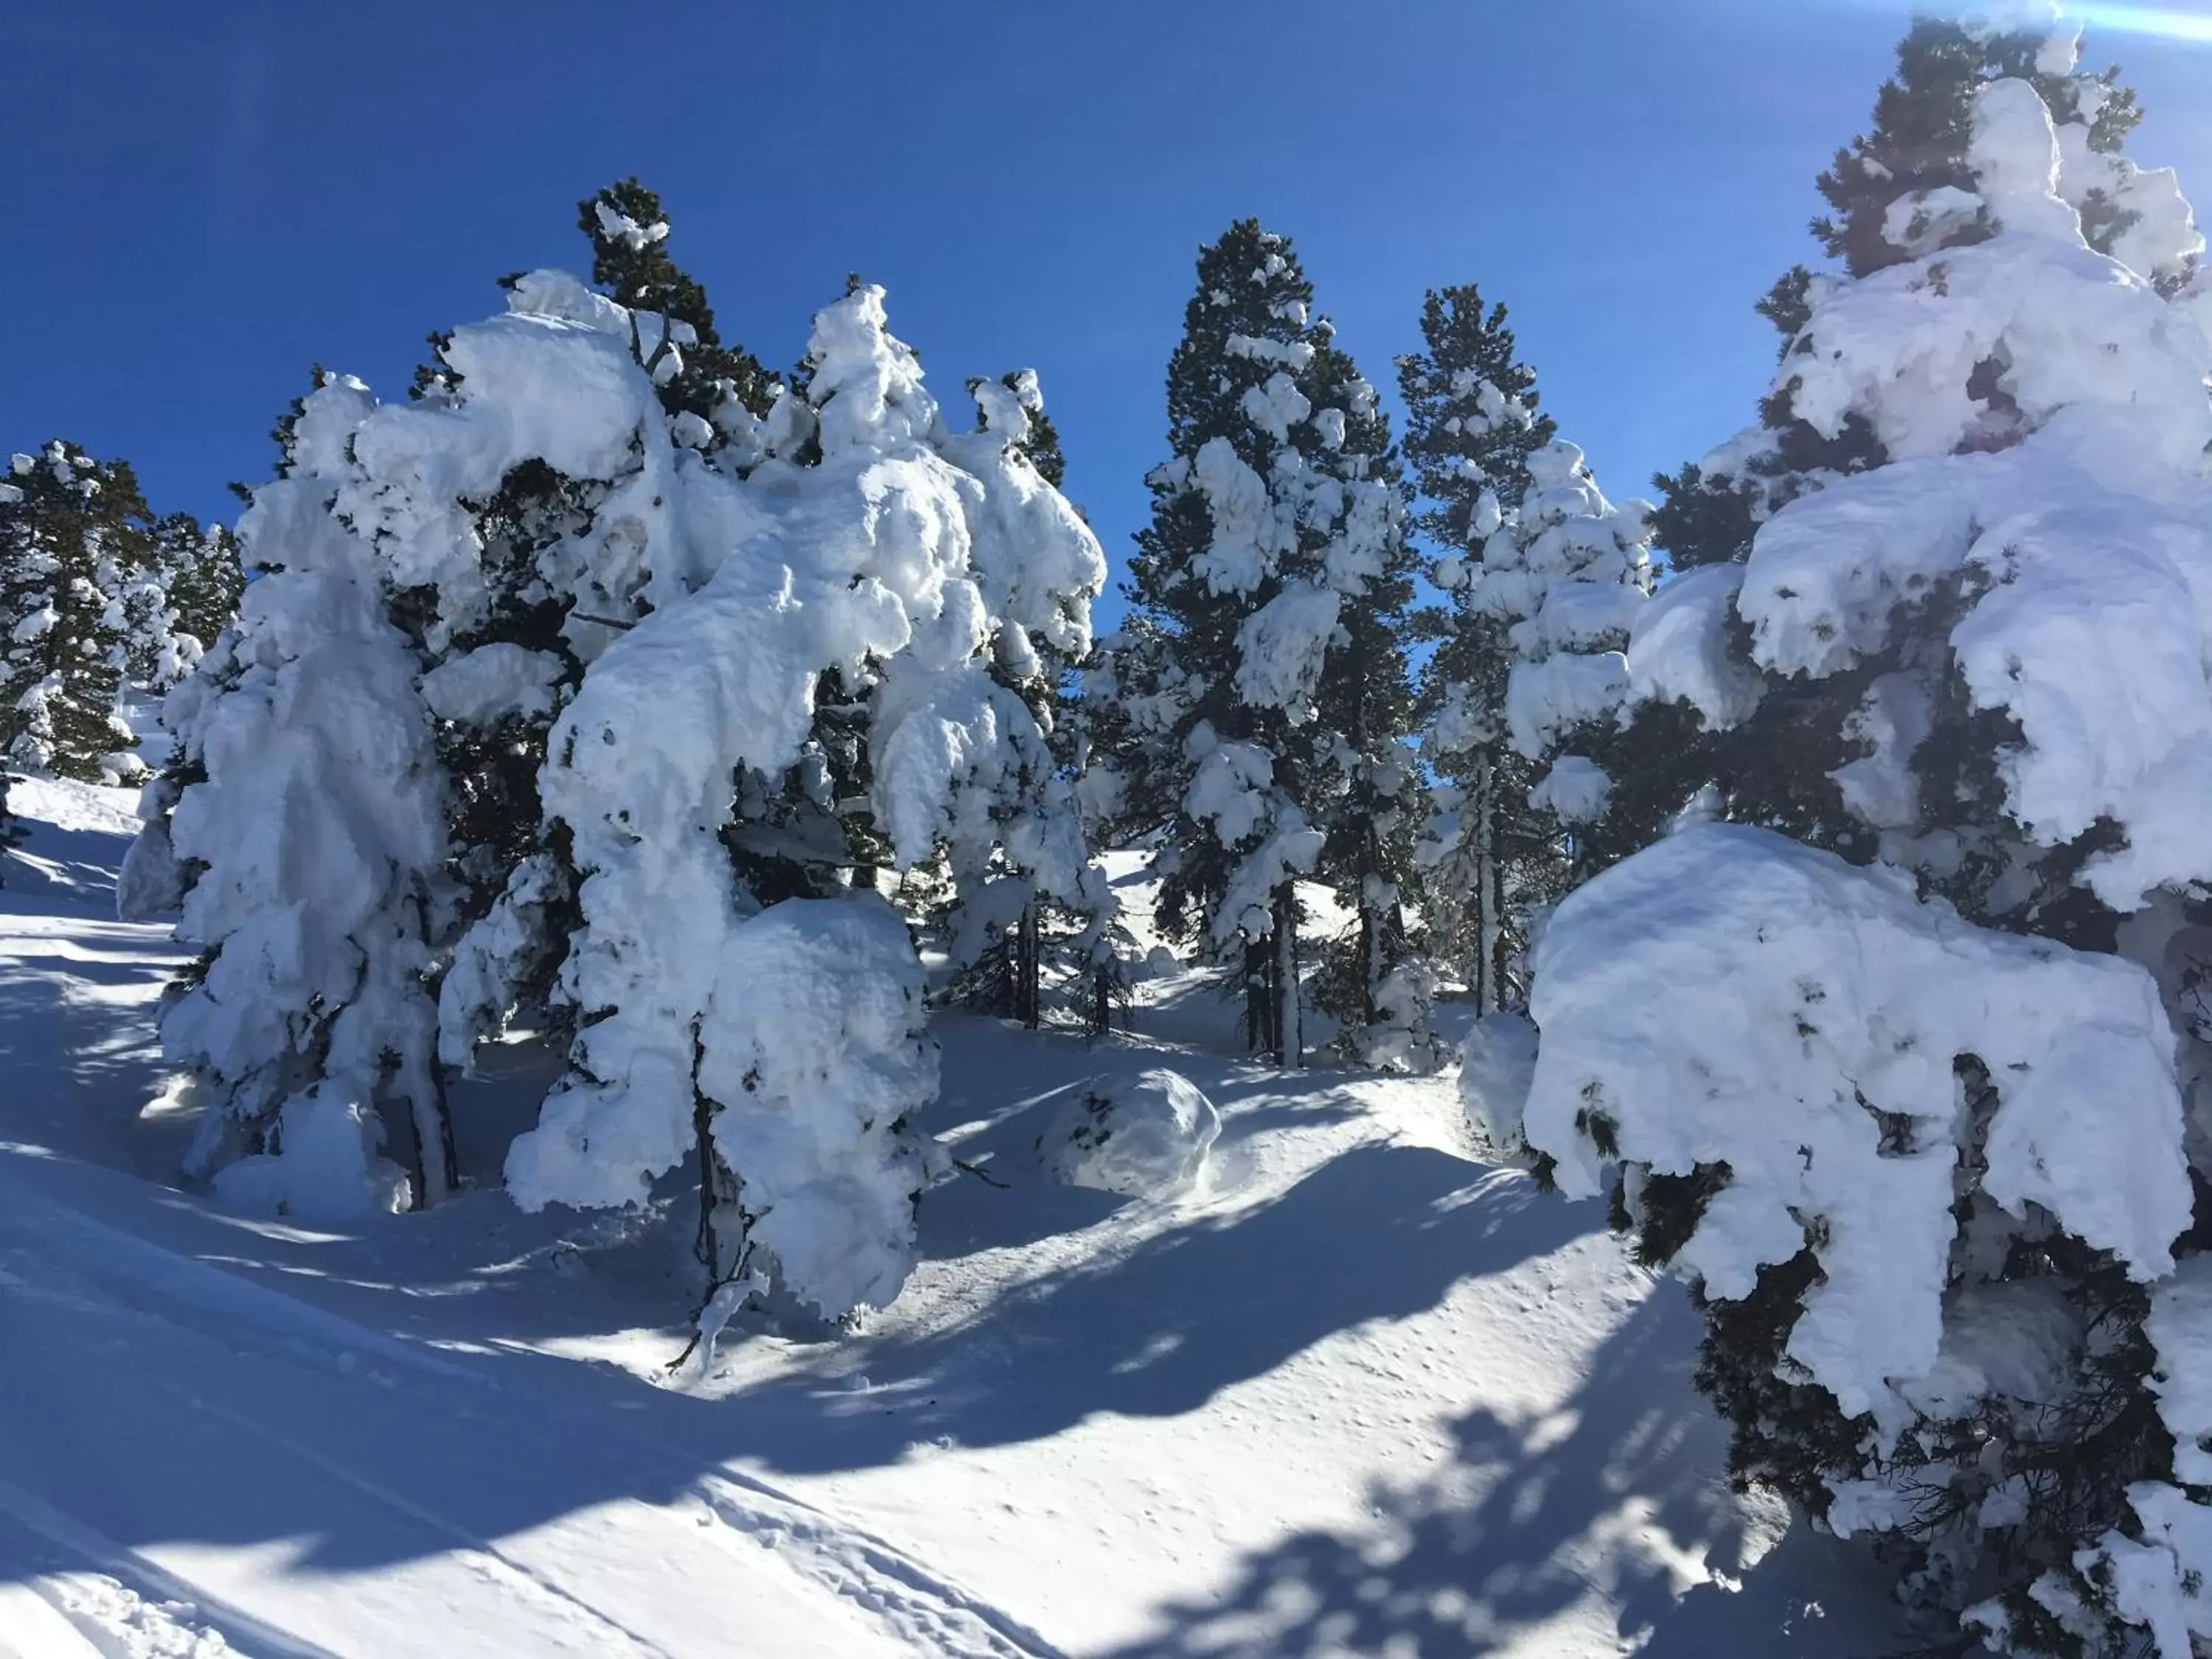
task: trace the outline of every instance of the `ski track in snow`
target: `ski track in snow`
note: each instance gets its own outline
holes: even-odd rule
[[[0,1164],[0,1310],[9,1329],[31,1333],[40,1370],[88,1379],[119,1369],[104,1348],[124,1345],[143,1358],[125,1368],[135,1385],[173,1402],[175,1418],[213,1426],[297,1469],[285,1486],[315,1482],[338,1486],[351,1504],[377,1507],[422,1535],[428,1550],[479,1581],[520,1631],[535,1627],[581,1639],[580,1651],[640,1659],[672,1659],[678,1652],[586,1585],[568,1582],[560,1551],[541,1553],[533,1540],[495,1542],[361,1464],[368,1447],[296,1433],[263,1401],[235,1407],[186,1379],[207,1374],[202,1356],[218,1346],[294,1370],[293,1383],[399,1394],[392,1369],[407,1370],[405,1394],[414,1415],[459,1422],[471,1436],[489,1431],[490,1416],[551,1414],[621,1448],[633,1465],[669,1462],[674,1452],[623,1426],[536,1401],[522,1414],[478,1373],[112,1229],[38,1194]],[[768,1576],[789,1575],[836,1598],[883,1631],[899,1651],[1015,1659],[1054,1652],[1042,1638],[885,1544],[753,1479],[731,1474],[696,1480],[696,1501],[714,1547]],[[0,1511],[85,1565],[119,1575],[169,1604],[210,1602],[205,1591],[125,1549],[13,1482],[0,1478]],[[234,1650],[275,1659],[319,1659],[329,1650],[231,1613]],[[154,1629],[173,1616],[128,1588],[105,1600],[82,1597],[92,1620],[130,1618]],[[115,1650],[125,1655],[180,1653],[204,1659],[228,1651],[178,1624],[179,1635]],[[682,1525],[676,1513],[639,1504],[634,1550],[651,1550],[653,1534]],[[24,1422],[7,1357],[0,1354],[0,1416]],[[40,1580],[46,1600],[58,1601],[69,1579]],[[344,1401],[330,1399],[324,1422],[344,1422]],[[179,1364],[147,1363],[151,1352],[174,1356]],[[0,1473],[15,1460],[0,1447]]]

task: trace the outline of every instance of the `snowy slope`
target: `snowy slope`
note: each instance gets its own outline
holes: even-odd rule
[[[900,1303],[851,1337],[749,1316],[705,1378],[664,1379],[692,1292],[686,1214],[523,1217],[490,1182],[544,1060],[520,1044],[456,1102],[477,1188],[429,1215],[325,1231],[241,1218],[161,1182],[181,1145],[182,1108],[162,1103],[151,1005],[177,958],[159,930],[105,921],[130,798],[73,786],[30,785],[15,799],[39,823],[0,903],[0,1656],[792,1655],[1490,1654],[1838,1654],[1885,1645],[1873,1584],[1844,1547],[1795,1534],[1725,1491],[1722,1433],[1687,1385],[1696,1323],[1679,1291],[1627,1264],[1591,1205],[1571,1206],[1466,1156],[1449,1079],[1393,1080],[1321,1070],[1291,1079],[1201,1047],[1233,1012],[1186,977],[1148,986],[1138,1036],[1097,1045],[963,1017],[940,1019],[946,1086],[933,1126],[1002,1183],[963,1178],[924,1205],[921,1265]],[[1042,1180],[1033,1142],[1064,1093],[1095,1073],[1182,1069],[1222,1109],[1224,1133],[1198,1191],[1176,1202],[1129,1201]],[[1126,868],[1120,890],[1139,907],[1142,872]]]

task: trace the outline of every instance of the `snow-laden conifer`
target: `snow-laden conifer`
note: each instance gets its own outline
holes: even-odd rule
[[[135,658],[143,656],[148,672],[179,671],[167,641],[167,619],[155,562],[150,517],[128,464],[98,460],[77,447],[57,439],[34,454],[15,454],[0,479],[0,763],[88,781],[115,781],[140,773],[133,733],[115,711]]]
[[[1471,568],[1528,489],[1528,457],[1556,436],[1552,421],[1539,412],[1534,374],[1521,360],[1502,305],[1485,307],[1479,289],[1463,285],[1427,294],[1421,315],[1424,350],[1401,359],[1397,372],[1407,422],[1404,444],[1419,505],[1413,519],[1435,556],[1429,574],[1446,599],[1419,618],[1436,643],[1419,671],[1419,701],[1422,757],[1434,780],[1419,854],[1423,909],[1430,950],[1466,983],[1478,1018],[1518,1005],[1525,990],[1524,957],[1531,910],[1559,895],[1567,872],[1555,821],[1527,801],[1534,770],[1506,740],[1505,695],[1513,659],[1504,617],[1472,604]]]
[[[217,1177],[239,1194],[309,1201],[347,1144],[354,1163],[333,1189],[351,1205],[398,1198],[377,1133],[411,1125],[420,1148],[434,1144],[418,1066],[440,1042],[456,1065],[528,994],[566,1010],[567,1068],[506,1163],[509,1190],[526,1206],[641,1202],[654,1176],[697,1158],[716,1321],[740,1292],[772,1286],[835,1316],[894,1294],[911,1258],[913,1202],[937,1165],[907,1117],[935,1088],[913,945],[882,899],[833,884],[811,895],[763,890],[748,879],[748,780],[788,777],[807,756],[828,677],[860,693],[873,819],[903,865],[975,844],[1010,848],[1042,887],[1074,898],[1096,886],[1071,811],[1005,816],[1030,766],[1047,772],[1043,730],[991,661],[1035,635],[1079,654],[1103,558],[1082,520],[1012,447],[1013,429],[947,432],[910,351],[887,331],[880,290],[862,286],[817,316],[805,396],[786,392],[748,445],[695,445],[696,428],[658,395],[653,351],[672,331],[556,271],[514,278],[506,313],[441,337],[441,374],[412,400],[380,406],[353,382],[325,383],[292,421],[286,476],[258,491],[240,531],[258,567],[240,625],[170,702],[193,765],[145,836],[167,839],[185,896],[185,934],[210,952],[204,981],[174,1006],[164,1030],[172,1054],[224,1090],[240,1150],[260,1153]],[[514,792],[541,814],[534,826],[495,812],[476,839],[445,732],[544,731],[540,768]],[[270,737],[301,684],[329,684],[328,713]],[[372,1036],[402,1062],[361,1077],[337,1067]],[[346,905],[300,905],[303,885],[343,878]],[[418,1152],[414,1185],[434,1198],[441,1170]],[[291,927],[312,934],[270,954],[258,943]],[[479,882],[496,887],[488,909],[465,902]],[[285,839],[310,829],[328,854]]]
[[[1401,744],[1410,703],[1402,643],[1408,567],[1394,460],[1375,393],[1310,310],[1312,293],[1287,240],[1244,220],[1201,252],[1196,291],[1169,370],[1170,459],[1150,476],[1155,509],[1133,563],[1133,614],[1086,691],[1118,702],[1112,753],[1093,792],[1126,835],[1157,835],[1164,844],[1160,914],[1169,929],[1237,963],[1252,1048],[1295,1065],[1304,1053],[1298,880],[1335,878],[1359,918],[1335,1007],[1353,1042],[1402,1048],[1419,1001],[1384,989],[1406,955],[1400,908],[1414,827],[1414,769]]]
[[[1995,35],[1926,24],[1909,39],[1876,124],[1827,179],[1844,272],[1791,285],[1785,352],[1728,527],[1676,483],[1662,524],[1692,556],[1634,623],[1626,665],[1632,690],[1684,741],[1637,788],[1686,825],[1569,897],[1539,947],[1532,1012],[1543,1038],[1524,1103],[1497,1066],[1486,1091],[1501,1133],[1518,1117],[1565,1188],[1591,1191],[1618,1159],[1617,1208],[1647,1259],[1683,1267],[1709,1318],[1699,1380],[1734,1425],[1738,1471],[1782,1488],[1827,1527],[1891,1544],[1915,1600],[2003,1651],[2184,1656],[2209,1632],[2203,1416],[2185,1381],[2207,1346],[2194,1211],[2206,1150],[2184,1099],[2206,1064],[2192,994],[2210,951],[2193,897],[2212,873],[2201,833],[2212,765],[2212,505],[2204,475],[2212,354],[2185,276],[2200,245],[2169,176],[2137,173],[2115,153],[2129,103],[2107,79],[2075,74],[2075,36]]]

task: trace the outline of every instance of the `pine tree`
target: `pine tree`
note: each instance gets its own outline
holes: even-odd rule
[[[465,1066],[476,1041],[522,1009],[563,1030],[573,1012],[555,993],[565,939],[575,923],[575,872],[563,830],[544,823],[538,784],[553,721],[580,682],[586,660],[653,609],[653,599],[631,584],[583,599],[562,592],[561,571],[581,547],[618,530],[601,514],[618,511],[604,481],[569,477],[538,455],[514,465],[490,495],[463,500],[482,553],[459,627],[452,626],[449,598],[428,586],[395,595],[394,618],[416,641],[429,672],[441,760],[450,782],[452,868],[467,924],[441,992],[447,1062]],[[738,464],[755,458],[757,421],[775,388],[750,354],[722,341],[703,287],[672,260],[669,224],[657,195],[630,178],[579,203],[579,224],[592,244],[593,281],[626,310],[631,351],[650,375],[679,446]],[[465,694],[439,704],[441,687],[465,692],[471,662],[531,662],[542,690],[517,708],[472,708]],[[438,362],[416,375],[413,400],[449,408],[468,394],[465,378],[446,357],[453,335],[432,335]],[[511,294],[533,285],[527,274],[502,279]]]
[[[177,750],[118,886],[125,914],[181,902],[178,937],[202,953],[162,1008],[164,1056],[191,1074],[204,1106],[185,1164],[236,1201],[275,1213],[336,1216],[434,1203],[456,1186],[455,1153],[438,1060],[434,952],[447,927],[444,784],[408,638],[393,626],[372,533],[337,509],[338,495],[356,477],[350,446],[374,403],[359,381],[318,372],[318,385],[278,422],[279,476],[252,491],[239,533],[258,578],[246,592],[243,616],[164,705]],[[410,1141],[410,1172],[381,1155],[392,1130]]]
[[[1401,466],[1376,393],[1322,321],[1311,373],[1322,444],[1315,470],[1334,476],[1346,491],[1341,504],[1328,500],[1328,483],[1319,486],[1306,520],[1327,539],[1322,550],[1324,581],[1340,595],[1337,629],[1328,641],[1315,700],[1317,725],[1327,734],[1328,779],[1311,815],[1325,831],[1316,872],[1350,904],[1355,919],[1350,936],[1332,942],[1315,980],[1316,1005],[1339,1022],[1338,1050],[1364,1063],[1428,1069],[1433,1060],[1427,1019],[1433,978],[1414,951],[1405,910],[1425,810],[1419,769],[1408,738],[1414,726],[1414,694],[1408,658],[1416,553],[1404,533]]]
[[[658,195],[633,177],[608,186],[579,204],[579,228],[591,240],[593,251],[592,280],[627,310],[663,317],[672,325],[656,343],[641,343],[640,357],[653,377],[664,405],[673,417],[688,413],[719,431],[732,422],[738,409],[757,417],[767,415],[776,397],[777,382],[749,352],[722,342],[703,287],[674,263],[668,251],[669,225]]]
[[[131,638],[125,595],[132,580],[152,569],[154,552],[150,516],[128,463],[98,461],[76,446],[57,439],[35,456],[15,455],[0,501],[0,762],[86,781],[112,781],[140,769],[125,757],[137,741],[115,711],[131,657]]]
[[[1786,277],[1765,307],[1790,337],[1759,425],[1717,463],[1673,479],[1660,524],[1679,569],[1641,617],[1627,669],[1640,711],[1629,819],[1723,817],[1627,859],[1560,907],[1540,955],[1534,1012],[1543,1030],[1527,1126],[1563,1183],[1585,1191],[1617,1159],[1616,1216],[1647,1261],[1684,1266],[1708,1321],[1698,1380],[1733,1426],[1735,1474],[1778,1489],[1832,1528],[1878,1537],[1947,1650],[2108,1656],[2141,1651],[2146,1629],[2171,1659],[2212,1632],[2202,1508],[2212,1490],[2203,1412],[2171,1388],[2205,1352],[2203,1149],[2185,1141],[2170,1055],[2198,1076],[2206,1035],[2192,1000],[2212,945],[2196,894],[2212,867],[2176,819],[2211,699],[2199,626],[2182,599],[2212,549],[2201,517],[2208,349],[2166,302],[2202,246],[2166,175],[2137,173],[2115,152],[2134,107],[2109,76],[2074,74],[2072,41],[1923,23],[1908,37],[1875,124],[1821,182],[1836,216],[1817,226],[1841,271]],[[1741,1003],[1717,1030],[1691,972],[1737,987]]]
[[[1596,866],[1582,842],[1585,829],[1607,818],[1613,785],[1608,766],[1632,757],[1620,735],[1621,714],[1629,695],[1626,653],[1631,629],[1650,591],[1649,504],[1638,500],[1616,507],[1606,499],[1577,446],[1556,440],[1528,456],[1529,488],[1515,511],[1488,539],[1468,585],[1469,606],[1505,623],[1505,643],[1512,656],[1503,711],[1510,744],[1537,773],[1525,799],[1530,809],[1553,820],[1570,854],[1566,878],[1587,877]]]
[[[154,529],[162,592],[173,617],[173,629],[194,641],[196,657],[212,647],[224,629],[235,619],[245,581],[235,535],[221,524],[204,526],[190,514],[174,513],[163,515]]]
[[[1093,572],[1070,568],[1059,578],[1076,586],[1034,592],[986,594],[1003,617],[989,653],[993,678],[1021,700],[1043,738],[1042,745],[1026,756],[995,816],[1003,827],[988,869],[954,872],[955,890],[947,921],[954,968],[953,1000],[1037,1029],[1043,1017],[1046,958],[1058,956],[1073,970],[1085,1026],[1095,1034],[1106,1030],[1116,981],[1113,944],[1117,906],[1103,882],[1091,884],[1080,903],[1071,907],[1039,889],[1018,848],[1038,828],[1059,837],[1084,832],[1075,793],[1082,757],[1060,726],[1079,708],[1072,684],[1078,663],[1089,653]],[[1025,369],[968,384],[977,407],[977,434],[1002,435],[1008,451],[1055,490],[1064,479],[1065,460],[1035,372]]]
[[[1552,420],[1539,412],[1534,373],[1521,362],[1503,304],[1485,308],[1479,289],[1469,284],[1426,294],[1420,321],[1425,349],[1399,360],[1399,386],[1408,415],[1404,446],[1420,507],[1413,522],[1437,552],[1431,580],[1448,596],[1445,606],[1425,611],[1419,626],[1437,644],[1422,667],[1418,708],[1425,760],[1438,781],[1423,848],[1423,902],[1432,951],[1462,972],[1478,1018],[1516,1006],[1526,990],[1515,966],[1526,946],[1525,911],[1560,891],[1565,871],[1556,825],[1528,802],[1534,769],[1505,740],[1504,703],[1512,658],[1504,617],[1471,604],[1470,568],[1528,489],[1528,458],[1556,435]]]
[[[1123,720],[1103,787],[1121,836],[1162,838],[1160,918],[1170,932],[1237,957],[1251,1048],[1293,1066],[1303,1060],[1299,878],[1340,874],[1362,914],[1360,957],[1339,1007],[1358,1020],[1377,1014],[1380,986],[1403,946],[1395,919],[1411,825],[1384,816],[1372,836],[1349,832],[1353,795],[1371,809],[1410,790],[1413,768],[1393,752],[1406,684],[1402,609],[1407,570],[1395,466],[1372,391],[1332,343],[1333,330],[1310,317],[1312,293],[1288,241],[1247,219],[1200,252],[1197,286],[1168,375],[1170,459],[1149,477],[1155,508],[1132,563],[1132,617],[1109,655]],[[1372,684],[1352,688],[1346,647],[1354,640]]]

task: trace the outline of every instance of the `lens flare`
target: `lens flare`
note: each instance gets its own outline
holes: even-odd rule
[[[2100,3],[2094,0],[2077,0],[2063,8],[2063,15],[2067,21],[2081,22],[2092,28],[2137,34],[2198,44],[2212,45],[2212,11],[2114,3]]]

